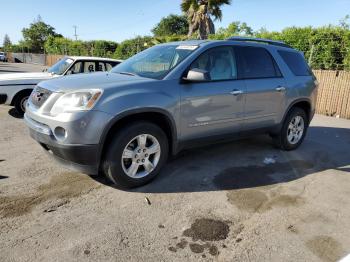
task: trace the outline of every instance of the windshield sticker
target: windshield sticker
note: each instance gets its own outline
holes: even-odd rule
[[[179,46],[175,49],[188,50],[194,50],[198,48],[198,46],[196,45],[181,45]]]

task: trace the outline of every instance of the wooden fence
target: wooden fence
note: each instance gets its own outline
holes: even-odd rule
[[[338,116],[342,118],[350,119],[350,72],[344,71],[318,70],[313,70],[314,73],[320,85],[318,90],[318,94],[316,106],[316,113],[325,115],[334,116]]]
[[[45,65],[49,67],[56,63],[59,60],[65,56],[63,55],[47,55],[45,56],[46,60]]]

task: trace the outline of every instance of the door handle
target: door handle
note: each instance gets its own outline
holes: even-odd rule
[[[237,96],[244,93],[243,92],[242,90],[238,90],[236,89],[232,91],[229,93],[235,96]]]
[[[277,88],[276,86],[276,91],[281,92],[285,91],[286,89],[286,88],[282,86],[278,86]]]

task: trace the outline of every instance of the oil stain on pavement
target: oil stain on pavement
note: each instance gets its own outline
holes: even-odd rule
[[[282,207],[297,206],[303,204],[304,202],[303,198],[298,195],[278,194],[271,196],[267,194],[266,189],[270,189],[274,187],[279,183],[291,181],[301,177],[308,171],[314,167],[313,163],[302,160],[291,160],[291,161],[259,166],[260,165],[230,167],[224,170],[217,175],[214,179],[214,183],[217,188],[229,190],[226,194],[229,202],[237,207],[238,209],[250,212],[263,212],[269,210],[274,207]]]
[[[183,233],[184,236],[192,238],[193,241],[201,240],[202,241],[217,241],[226,239],[230,230],[229,225],[225,222],[218,220],[202,218],[200,219],[196,219],[189,229],[186,229]]]
[[[50,200],[57,199],[66,203],[68,203],[70,199],[75,198],[88,193],[92,190],[101,186],[88,176],[75,173],[68,172],[52,177],[49,183],[38,187],[35,193],[29,195],[9,196],[0,196],[0,217],[6,218],[7,217],[15,217],[24,215],[40,204]]]
[[[198,254],[203,253],[206,249],[211,256],[217,256],[219,253],[218,247],[211,242],[215,241],[219,241],[224,240],[228,237],[230,230],[228,223],[223,221],[205,218],[201,218],[195,220],[191,227],[187,229],[183,232],[183,236],[189,238],[194,242],[189,243],[186,239],[182,238],[181,242],[177,243],[175,247],[173,245],[167,249],[175,253],[180,249],[184,249],[188,245],[191,251]],[[198,243],[199,240],[202,243]],[[205,254],[202,256],[205,257]]]
[[[303,176],[306,171],[313,168],[314,164],[310,162],[302,160],[291,160],[291,161],[276,163],[275,164],[263,165],[238,166],[225,169],[216,176],[213,181],[216,187],[223,190],[237,189],[252,188],[254,187],[269,186],[282,182],[286,182],[297,179]],[[273,176],[278,173],[278,176]],[[295,169],[298,172],[294,172]]]
[[[306,242],[306,245],[309,249],[312,252],[323,261],[337,261],[347,254],[346,253],[340,243],[331,237],[327,236],[317,236]]]

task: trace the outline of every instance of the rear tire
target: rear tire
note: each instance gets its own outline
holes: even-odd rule
[[[275,145],[280,149],[288,151],[293,150],[299,147],[303,141],[305,137],[309,124],[309,120],[307,116],[305,111],[301,108],[295,107],[290,110],[283,123],[280,133],[276,135],[272,135]]]
[[[113,183],[127,188],[131,188],[141,186],[151,181],[158,173],[167,160],[169,148],[167,136],[159,126],[149,122],[136,122],[121,129],[112,140],[106,152],[103,162],[103,170],[106,177]]]

